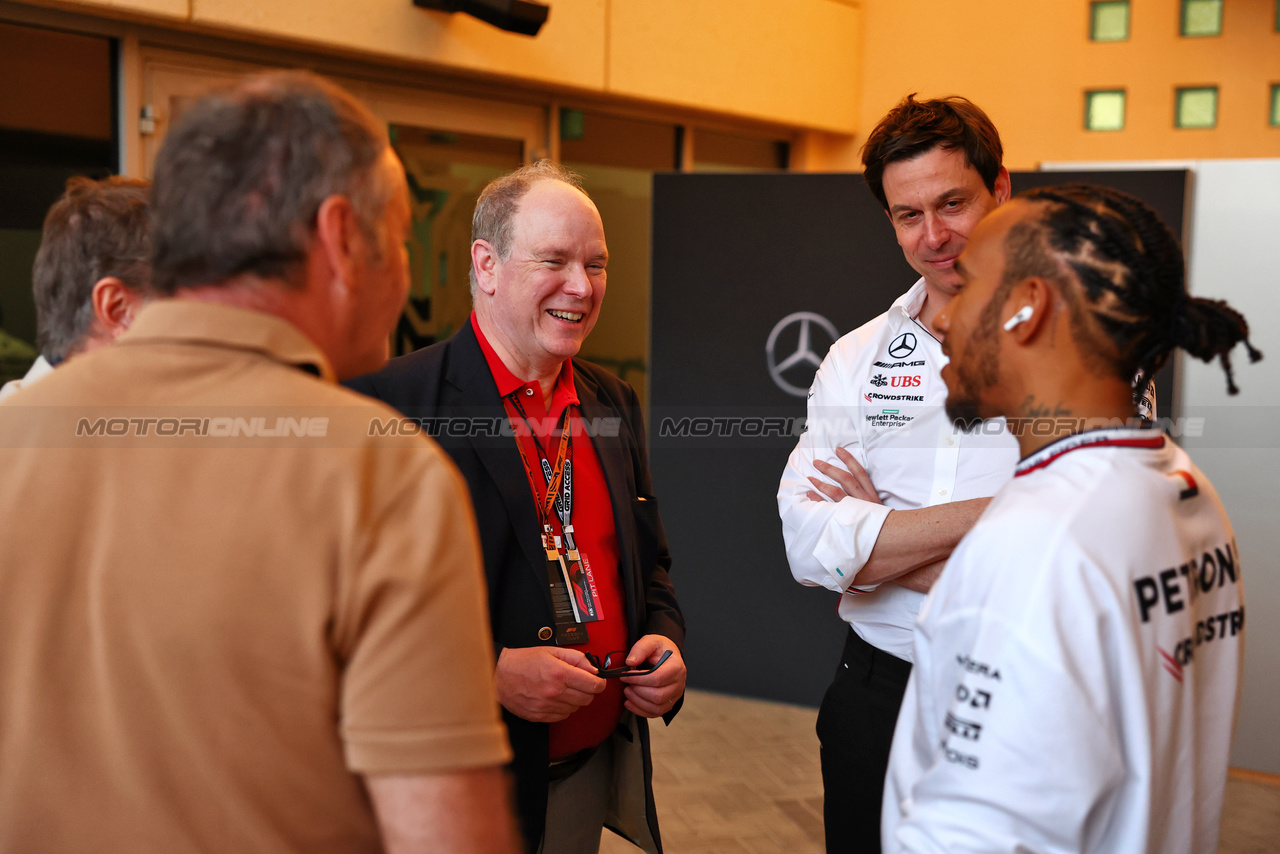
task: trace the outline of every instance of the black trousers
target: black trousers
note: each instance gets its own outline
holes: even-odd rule
[[[867,644],[850,628],[835,678],[822,700],[816,727],[821,746],[821,763],[824,786],[824,825],[827,854],[880,854],[881,805],[892,737],[912,664]]]

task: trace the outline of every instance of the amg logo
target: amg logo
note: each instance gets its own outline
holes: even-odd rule
[[[892,369],[904,367],[922,367],[927,363],[923,360],[916,360],[914,361],[883,362],[879,361],[873,362],[873,366],[884,369]]]

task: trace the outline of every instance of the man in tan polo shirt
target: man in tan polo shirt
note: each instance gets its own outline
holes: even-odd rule
[[[404,175],[377,120],[346,93],[312,75],[264,75],[197,102],[173,128],[155,165],[154,287],[170,297],[147,305],[117,344],[83,355],[0,407],[0,852],[409,852],[512,852],[515,840],[502,764],[511,758],[491,681],[493,664],[475,524],[462,480],[440,448],[420,436],[377,438],[369,426],[393,411],[340,388],[334,381],[380,367],[408,285],[403,249],[411,215]]]

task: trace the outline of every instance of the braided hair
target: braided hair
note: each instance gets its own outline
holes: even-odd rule
[[[1248,325],[1244,317],[1224,301],[1191,297],[1187,292],[1183,255],[1176,238],[1155,212],[1138,198],[1113,188],[1078,183],[1028,190],[1018,195],[1021,199],[1048,204],[1041,224],[1044,239],[1078,278],[1088,310],[1117,349],[1119,372],[1140,388],[1164,365],[1175,348],[1181,348],[1206,363],[1217,357],[1226,373],[1228,394],[1237,394],[1230,357],[1231,349],[1243,342],[1252,363],[1263,357],[1248,341]]]

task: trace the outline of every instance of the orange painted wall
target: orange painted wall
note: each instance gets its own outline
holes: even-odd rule
[[[30,0],[30,4],[74,8],[95,14],[183,20],[187,27],[252,40],[295,43],[301,47],[520,83],[571,99],[575,92],[707,112],[795,129],[794,166],[802,170],[859,169],[858,147],[876,121],[905,93],[967,95],[989,111],[1003,134],[1009,166],[1026,170],[1043,162],[1264,157],[1280,156],[1280,129],[1268,126],[1269,87],[1280,82],[1280,35],[1275,26],[1275,0],[1225,0],[1224,31],[1221,37],[1188,39],[1178,36],[1179,0],[1131,0],[1131,37],[1122,43],[1089,42],[1089,0],[551,0],[552,15],[537,40],[505,33],[469,18],[416,9],[406,0]],[[1179,130],[1172,125],[1176,87],[1219,85],[1219,125],[1213,130]],[[1128,96],[1126,128],[1116,133],[1083,130],[1084,91],[1094,88],[1125,88]]]
[[[854,146],[827,146],[831,156],[813,158],[811,168],[860,168],[855,153],[866,133],[895,102],[913,90],[925,96],[963,94],[985,108],[1001,131],[1010,168],[1033,169],[1041,162],[1268,157],[1280,157],[1280,128],[1268,127],[1270,85],[1280,82],[1280,33],[1275,32],[1275,0],[1225,0],[1223,35],[1210,38],[1180,38],[1178,0],[1132,0],[1129,41],[1097,44],[1088,40],[1089,3],[1084,0],[862,0],[864,31],[859,129]],[[1211,131],[1173,128],[1175,88],[1202,85],[1219,86],[1219,125]],[[1127,92],[1126,128],[1118,132],[1088,132],[1083,129],[1085,89],[1124,88]]]
[[[504,32],[470,17],[417,8],[405,0],[30,0],[30,5],[49,5],[102,15],[168,18],[178,15],[193,29],[237,38],[292,44],[302,48],[518,82],[570,95],[579,92],[703,110],[725,116],[847,135],[856,131],[861,16],[858,0],[547,0],[551,13],[536,39]]]

